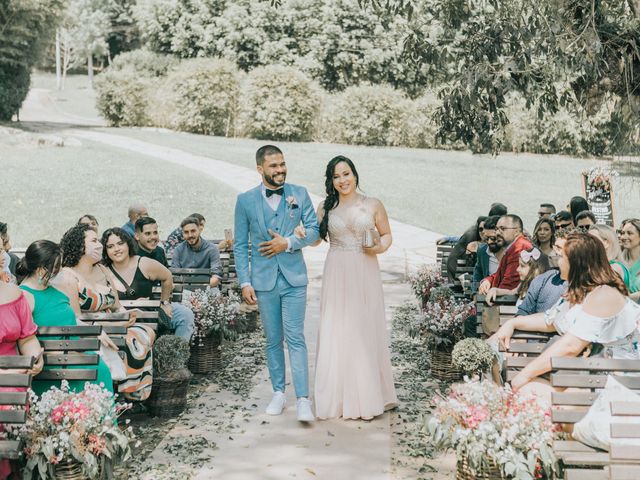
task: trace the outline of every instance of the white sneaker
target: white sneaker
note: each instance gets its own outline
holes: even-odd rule
[[[275,391],[272,400],[266,409],[266,413],[270,415],[280,415],[284,409],[286,402],[286,398],[284,393],[279,391]]]
[[[309,399],[302,397],[297,399],[297,417],[298,421],[305,422],[310,422],[315,420],[315,416],[312,411],[311,402]]]

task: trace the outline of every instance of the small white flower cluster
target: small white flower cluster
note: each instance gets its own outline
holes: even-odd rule
[[[495,462],[505,476],[516,479],[531,480],[542,477],[543,470],[549,473],[556,468],[556,459],[552,451],[553,427],[549,411],[541,407],[534,396],[523,396],[513,392],[507,387],[501,387],[488,380],[482,381],[475,380],[453,386],[448,398],[439,400],[433,416],[429,421],[428,428],[438,448],[455,450],[458,456],[466,458],[471,468],[478,472],[489,466],[491,461]]]

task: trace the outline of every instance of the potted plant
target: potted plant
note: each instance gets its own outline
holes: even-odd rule
[[[495,354],[491,347],[482,339],[474,338],[466,338],[456,343],[452,351],[452,364],[453,368],[459,370],[470,377],[479,376],[481,377],[489,372],[493,365],[495,358]]]
[[[557,469],[557,462],[552,450],[553,428],[549,410],[543,408],[534,396],[524,396],[512,392],[509,387],[501,387],[488,380],[474,380],[452,386],[448,397],[436,400],[436,409],[426,425],[437,449],[453,449],[457,456],[457,480],[489,479],[494,480],[506,479],[527,480],[550,478]]]
[[[112,478],[113,466],[126,461],[131,457],[130,443],[133,438],[132,427],[120,428],[117,422],[118,416],[130,406],[123,404],[116,404],[112,393],[98,385],[86,382],[84,390],[80,392],[70,392],[68,382],[63,380],[60,388],[54,387],[42,394],[40,398],[31,391],[30,406],[25,424],[11,428],[10,435],[23,441],[26,464],[24,468],[23,478],[31,478],[36,471],[40,478],[84,480],[102,477]]]
[[[473,304],[460,302],[452,298],[442,298],[434,302],[427,302],[422,312],[417,318],[417,331],[424,339],[430,351],[431,363],[431,371],[434,378],[445,381],[454,381],[461,379],[461,373],[452,366],[451,355],[454,344],[463,337],[465,320],[473,313]]]
[[[240,305],[239,298],[230,291],[228,296],[223,295],[216,289],[194,291],[185,300],[194,313],[194,332],[191,339],[191,354],[188,365],[191,372],[199,374],[207,374],[222,367],[221,345],[223,340],[236,340],[239,333],[245,330],[246,316],[240,312]]]
[[[189,341],[174,335],[163,335],[155,342],[153,348],[153,365],[154,373],[151,393],[147,403],[148,410],[153,415],[163,417],[174,417],[180,414],[186,407],[188,386],[192,375],[187,366],[191,351]]]
[[[439,268],[434,265],[423,265],[416,273],[410,276],[410,282],[412,290],[420,302],[423,307],[428,303],[432,290],[436,287],[446,284],[446,282],[439,269]]]

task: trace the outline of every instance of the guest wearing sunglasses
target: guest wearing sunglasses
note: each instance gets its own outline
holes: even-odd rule
[[[551,218],[556,212],[556,207],[552,204],[548,203],[544,203],[542,204],[541,204],[538,211],[538,215],[539,219],[546,218]]]
[[[496,272],[501,259],[504,254],[505,246],[503,243],[498,241],[496,229],[497,223],[500,217],[496,215],[487,218],[484,224],[484,232],[485,238],[484,243],[480,244],[477,251],[477,256],[473,276],[471,289],[474,294],[478,291],[479,283],[486,277]]]
[[[570,228],[574,226],[573,219],[571,213],[565,210],[563,210],[554,215],[555,226],[556,230],[558,230],[566,228]]]

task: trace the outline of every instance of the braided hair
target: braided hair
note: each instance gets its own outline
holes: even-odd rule
[[[320,223],[320,237],[325,240],[327,240],[329,221],[329,212],[338,206],[339,202],[339,194],[333,185],[333,178],[336,166],[340,163],[343,162],[348,165],[356,179],[356,189],[359,185],[359,176],[353,162],[347,157],[339,155],[330,160],[327,166],[325,174],[325,188],[327,196],[326,197],[323,204],[324,215]]]

